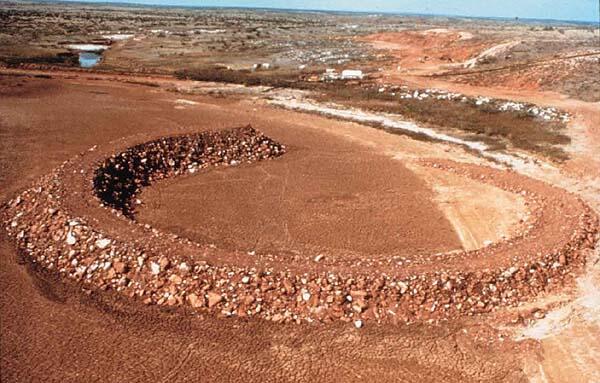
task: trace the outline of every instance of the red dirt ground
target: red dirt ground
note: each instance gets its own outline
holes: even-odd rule
[[[585,185],[577,188],[590,196],[597,209],[598,205],[598,177],[600,166],[600,159],[598,155],[600,144],[600,104],[596,102],[586,102],[552,91],[540,90],[540,86],[563,81],[565,76],[573,72],[573,67],[569,62],[559,58],[520,69],[510,68],[490,74],[484,71],[467,76],[428,77],[441,68],[436,67],[414,72],[415,76],[398,71],[392,62],[380,81],[424,88],[438,88],[473,96],[483,96],[535,103],[539,105],[555,107],[569,112],[575,118],[568,126],[568,133],[572,140],[572,146],[569,151],[570,159],[559,168],[561,173],[572,177]],[[597,315],[591,310],[583,315],[597,324],[588,325],[585,321],[581,323],[575,318],[567,318],[569,329],[563,332],[558,330],[541,341],[543,351],[540,355],[544,362],[535,365],[537,381],[552,382],[568,382],[595,381],[597,377],[597,363],[591,361],[598,353],[599,343],[589,337],[590,331],[598,329]],[[598,280],[598,272],[597,267],[591,278]],[[414,61],[422,55],[421,51],[416,51]],[[390,53],[394,55],[394,47],[389,47]],[[560,176],[555,182],[560,182]]]
[[[460,63],[474,56],[494,43],[490,41],[484,41],[480,39],[461,39],[461,32],[448,30],[433,30],[431,31],[413,31],[391,32],[373,34],[360,39],[372,44],[374,48],[388,51],[394,57],[395,61],[389,71],[393,72],[399,70],[395,67],[399,65],[402,71],[408,71],[412,73],[427,72],[439,70],[442,66],[454,63]]]
[[[29,273],[3,237],[0,243],[0,306],[2,323],[0,375],[3,381],[102,381],[271,381],[407,381],[489,382],[524,381],[519,352],[511,341],[497,343],[496,333],[471,321],[461,320],[438,326],[417,325],[404,327],[381,325],[368,326],[360,331],[346,324],[320,325],[281,325],[260,321],[227,320],[184,316],[107,298],[102,295],[78,293],[79,288],[60,283],[37,273]],[[293,126],[295,113],[257,107],[255,111],[231,101],[205,99],[200,109],[176,111],[173,107],[176,95],[152,88],[78,79],[64,80],[0,77],[3,96],[0,100],[1,196],[4,201],[61,162],[94,145],[138,133],[180,132],[195,126],[225,127],[248,122],[270,130],[269,113],[285,114]],[[16,94],[11,91],[19,83],[19,90]],[[454,245],[451,238],[444,246]]]
[[[409,256],[460,249],[461,245],[454,231],[437,206],[431,201],[432,193],[421,180],[399,162],[388,157],[365,150],[360,146],[318,131],[307,132],[276,125],[262,130],[286,144],[287,153],[279,159],[233,169],[215,170],[204,174],[169,180],[148,189],[141,196],[148,204],[139,210],[138,220],[151,223],[154,227],[179,234],[201,243],[224,243],[229,249],[244,249],[262,252],[285,249],[311,259],[317,254],[335,253],[343,257],[344,252],[362,253],[366,255]]]

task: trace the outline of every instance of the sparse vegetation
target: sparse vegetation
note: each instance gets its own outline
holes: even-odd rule
[[[250,86],[290,87],[301,87],[300,74],[298,71],[285,69],[264,71],[238,70],[234,70],[216,66],[184,70],[179,70],[175,72],[176,77],[182,79],[189,79],[199,81],[207,81],[229,83],[242,84]],[[320,72],[314,71],[315,74]]]
[[[469,134],[476,135],[479,140],[487,138],[488,143],[501,147],[507,144],[523,150],[540,153],[554,160],[561,161],[566,159],[567,155],[560,146],[568,144],[570,140],[564,132],[564,123],[544,121],[521,112],[498,111],[492,108],[454,101],[427,99],[423,100],[407,99],[400,99],[372,90],[357,89],[357,87],[337,86],[333,84],[320,95],[319,100],[325,102],[330,101],[371,111],[398,114],[420,123],[442,130],[448,129]]]
[[[394,58],[383,52],[374,50],[360,39],[352,38],[377,32],[396,31],[400,22],[404,28],[424,29],[449,25],[449,20],[388,16],[368,18],[346,15],[269,12],[165,9],[147,7],[132,9],[113,6],[91,10],[48,4],[43,7],[13,4],[0,11],[0,61],[6,65],[43,64],[58,66],[77,66],[77,54],[63,51],[66,42],[83,42],[102,38],[102,29],[144,35],[143,40],[127,42],[108,51],[97,69],[148,73],[175,74],[176,78],[275,87],[290,87],[318,92],[320,101],[331,101],[372,111],[398,114],[422,124],[485,141],[496,147],[512,146],[519,149],[536,152],[557,160],[564,160],[567,156],[560,146],[569,143],[560,123],[546,121],[516,112],[502,112],[452,101],[398,99],[367,89],[361,84],[308,82],[308,77],[321,74],[327,68],[359,68],[366,72],[377,73],[381,67],[392,65]],[[595,31],[589,27],[564,25],[531,27],[517,24],[498,24],[492,21],[479,21],[486,28],[468,40],[484,47],[486,42],[535,34],[535,39],[523,40],[504,55],[483,58],[479,63],[482,73],[452,77],[457,81],[481,83],[502,79],[511,73],[495,70],[507,64],[519,71],[529,70],[526,63],[539,57],[564,54],[575,48],[582,49],[589,48]],[[576,65],[580,70],[563,76],[560,82],[547,75],[552,87],[561,87],[568,93],[592,101],[599,99],[597,79],[598,66],[596,62],[588,60]],[[267,62],[268,70],[254,70],[250,68]],[[452,20],[452,25],[457,28],[467,21]],[[580,37],[575,40],[565,38],[575,33]]]
[[[61,52],[56,54],[46,54],[38,56],[22,56],[18,55],[10,56],[4,56],[0,55],[0,63],[3,63],[8,66],[18,66],[24,64],[39,64],[50,65],[73,66],[78,66],[78,58],[77,54],[69,52]]]

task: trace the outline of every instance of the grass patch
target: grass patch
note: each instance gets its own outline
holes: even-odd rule
[[[8,56],[0,57],[0,62],[1,62],[10,67],[16,67],[25,64],[54,65],[69,66],[79,66],[78,55],[70,52],[63,52],[55,54],[48,54],[37,56]]]

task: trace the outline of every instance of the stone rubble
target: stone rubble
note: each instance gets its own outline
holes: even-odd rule
[[[402,99],[412,99],[421,101],[427,99],[446,100],[472,104],[478,107],[489,108],[501,112],[517,112],[547,121],[566,123],[570,121],[572,117],[569,113],[557,109],[553,107],[544,107],[528,103],[511,101],[480,96],[476,97],[471,97],[458,93],[434,88],[420,89],[411,89],[406,86],[392,85],[386,84],[374,86],[369,84],[365,86],[365,90],[385,94]]]

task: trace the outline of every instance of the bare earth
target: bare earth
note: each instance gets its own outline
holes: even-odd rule
[[[432,199],[432,193],[420,179],[398,161],[316,129],[294,129],[293,124],[282,125],[279,121],[267,127],[261,124],[261,130],[287,144],[287,153],[281,161],[270,161],[238,169],[217,170],[204,175],[173,179],[148,190],[141,196],[147,207],[140,209],[138,219],[152,223],[155,227],[180,234],[188,234],[194,241],[204,243],[224,243],[231,248],[266,251],[289,250],[310,258],[311,254],[348,251],[383,256],[393,254],[406,255],[447,251],[460,248],[460,243],[454,231]],[[426,232],[421,230],[425,225],[430,229]]]
[[[535,205],[527,194],[482,181],[490,175],[521,186],[539,179],[534,191],[562,193],[600,213],[600,114],[598,30],[596,25],[534,24],[441,18],[300,14],[280,12],[163,9],[9,2],[1,12],[0,27],[0,207],[63,162],[96,146],[106,152],[154,138],[250,125],[287,147],[284,155],[272,160],[218,168],[156,182],[142,191],[134,214],[137,222],[228,254],[224,262],[250,262],[238,255],[276,255],[280,267],[385,274],[408,270],[469,269],[479,272],[511,261],[514,239],[527,230]],[[38,265],[3,232],[0,236],[0,382],[243,382],[506,382],[561,383],[600,382],[600,252],[596,235],[596,248],[576,253],[588,260],[584,270],[568,274],[559,290],[541,290],[536,298],[470,315],[405,324],[382,320],[315,322],[295,322],[221,314],[184,305],[145,304],[139,299],[64,279]],[[379,87],[395,94],[390,104],[401,103],[401,90],[441,89],[475,98],[483,97],[537,104],[570,114],[559,132],[570,139],[557,145],[565,151],[564,162],[551,162],[541,153],[508,145],[507,150],[534,160],[516,171],[485,172],[473,179],[424,162],[455,162],[474,167],[494,165],[457,145],[413,139],[356,123],[274,107],[270,97],[296,96],[301,88],[325,93],[331,85],[334,93],[377,97]],[[560,246],[581,207],[559,201],[540,212],[541,228],[519,248],[533,257],[547,247]],[[69,207],[113,234],[144,242],[138,225],[96,205],[97,201],[72,194]],[[93,70],[77,69],[77,54],[67,44],[94,42],[111,45]],[[359,82],[317,82],[326,68],[363,70],[367,78]],[[112,41],[105,30],[130,32],[132,37]],[[449,110],[443,110],[437,128],[446,133]],[[255,71],[250,68],[262,62],[275,65]],[[541,118],[518,121],[544,126]],[[476,141],[495,138],[478,134],[469,137]],[[198,82],[189,79],[232,82],[236,84]],[[385,262],[364,267],[365,259]],[[244,83],[262,84],[260,88],[243,87]],[[397,256],[410,262],[396,265]]]
[[[66,80],[5,77],[1,77],[3,92],[20,82],[19,90],[0,100],[2,139],[2,199],[6,199],[67,158],[94,145],[142,132],[176,133],[193,126],[204,129],[251,123],[290,145],[289,161],[242,169],[233,177],[246,180],[247,187],[217,182],[233,169],[216,172],[207,177],[191,177],[148,190],[148,206],[157,208],[157,215],[148,217],[176,229],[181,222],[192,223],[199,216],[215,216],[214,231],[195,230],[189,234],[206,241],[226,233],[225,220],[208,203],[222,203],[222,194],[239,197],[225,216],[258,217],[250,221],[238,220],[232,228],[262,239],[257,246],[271,246],[280,233],[261,233],[261,226],[281,219],[289,223],[291,239],[285,243],[299,249],[316,246],[339,249],[361,246],[361,238],[372,238],[385,251],[384,237],[394,237],[392,227],[403,230],[395,245],[432,251],[460,247],[459,239],[435,202],[427,184],[399,162],[385,157],[354,139],[345,140],[324,132],[333,126],[348,126],[347,135],[355,131],[376,137],[386,133],[312,116],[313,131],[294,124],[293,113],[242,102],[195,98],[199,104],[193,108],[175,109],[177,95],[159,89],[75,78]],[[318,325],[282,325],[261,321],[226,320],[209,317],[195,318],[79,293],[78,288],[56,283],[51,278],[29,273],[6,241],[2,240],[1,310],[3,319],[1,372],[3,381],[184,381],[190,380],[227,381],[255,380],[262,381],[434,381],[525,381],[519,355],[530,347],[529,343],[500,342],[495,330],[466,319],[440,325],[372,325],[358,331],[348,324]],[[283,205],[266,206],[257,188],[271,177],[285,177],[286,163],[296,176],[288,179],[291,207]],[[347,220],[362,220],[344,210],[344,200],[356,198],[375,219],[365,220],[361,230],[340,238],[325,229],[332,224],[344,229]],[[346,174],[336,184],[314,170],[311,164],[321,160],[319,150],[328,150],[352,160],[343,165],[331,160],[318,171]],[[433,246],[402,225],[436,218]],[[319,221],[315,227],[303,228],[303,221],[314,214],[309,208],[317,203],[332,211],[338,222]],[[391,173],[379,184],[366,176],[374,170]],[[388,189],[390,193],[376,204],[368,197],[378,190]],[[177,200],[197,201],[198,210],[185,211]],[[163,205],[166,190],[187,192]],[[308,184],[328,192],[319,196],[299,186]],[[415,143],[413,150],[436,150],[432,144]],[[230,241],[231,246],[252,246],[256,243]],[[378,208],[390,213],[380,216],[371,211]],[[396,209],[411,209],[407,215]],[[399,142],[410,139],[394,136]],[[162,205],[173,209],[161,212]]]

